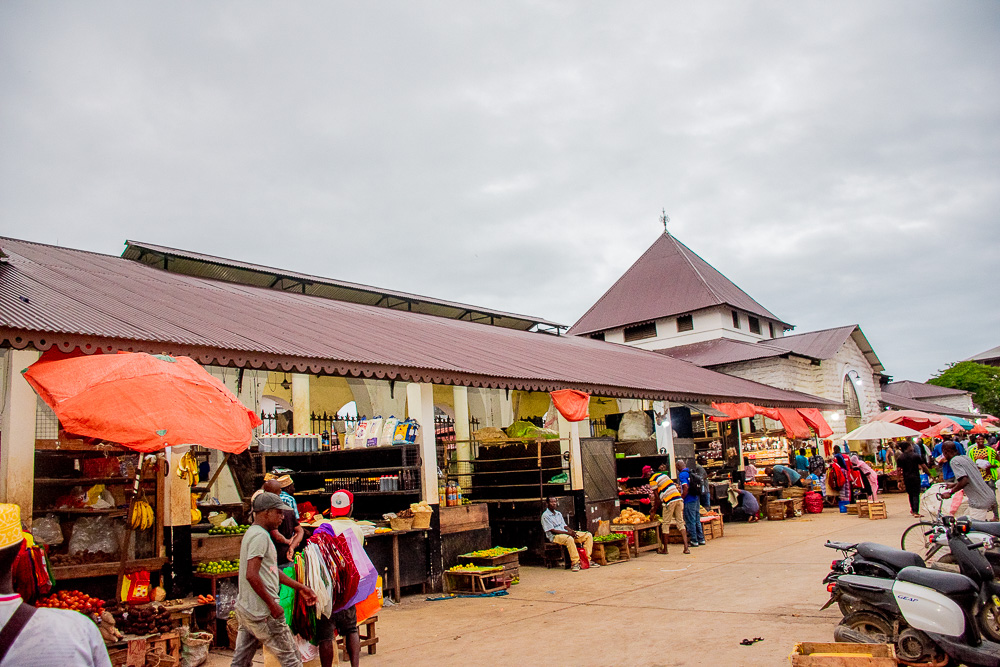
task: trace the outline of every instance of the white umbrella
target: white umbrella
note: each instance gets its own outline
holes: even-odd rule
[[[904,437],[921,436],[920,432],[904,426],[890,422],[874,421],[853,430],[844,437],[845,440],[875,440]]]

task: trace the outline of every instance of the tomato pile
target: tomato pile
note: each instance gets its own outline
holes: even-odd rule
[[[104,603],[101,599],[93,597],[79,591],[71,590],[69,591],[60,591],[49,596],[41,599],[36,603],[36,607],[55,608],[73,610],[86,614],[101,614],[104,610]]]

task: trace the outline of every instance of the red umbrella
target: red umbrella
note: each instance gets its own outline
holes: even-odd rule
[[[140,353],[123,353],[74,357],[54,360],[44,357],[24,371],[24,377],[46,403],[52,408],[64,429],[70,433],[116,443],[141,452],[154,452],[173,445],[199,445],[232,453],[240,453],[249,447],[253,428],[261,424],[259,417],[240,403],[224,385],[190,358]]]
[[[969,432],[971,434],[981,434],[985,435],[989,433],[989,432],[981,423],[977,423]]]
[[[891,410],[880,413],[871,419],[874,421],[884,421],[899,424],[915,430],[923,430],[940,423],[944,418],[938,415],[926,413],[915,410]]]
[[[922,430],[923,435],[930,437],[939,437],[945,433],[952,434],[958,433],[964,431],[963,427],[947,417],[942,417],[940,422],[932,426]]]

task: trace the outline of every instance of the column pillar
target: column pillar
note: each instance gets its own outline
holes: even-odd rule
[[[23,377],[21,371],[37,361],[39,353],[33,350],[7,350],[3,371],[5,375],[6,395],[3,407],[2,420],[2,455],[0,459],[0,500],[6,503],[17,504],[21,509],[22,520],[30,528],[32,518],[35,450],[35,426],[37,399],[35,392]]]
[[[579,432],[579,422],[570,422],[560,413],[556,411],[558,423],[560,442],[560,449],[562,454],[569,453],[569,467],[570,489],[575,490],[583,490],[582,453]],[[555,473],[546,473],[546,477],[550,477]]]
[[[422,491],[422,499],[433,505],[439,503],[438,490],[436,438],[434,416],[433,385],[429,383],[409,383],[406,388],[407,404],[407,413],[409,417],[417,421],[419,425]]]
[[[470,427],[470,419],[468,399],[468,387],[453,385],[454,423],[456,442],[456,455],[458,460],[457,471],[459,473],[458,482],[463,491],[472,487],[473,478],[469,475],[473,470],[473,466],[469,463],[460,463],[472,460],[472,449]]]
[[[292,394],[293,430],[296,433],[308,433],[311,429],[310,390],[310,376],[306,374],[302,374],[292,373]]]
[[[654,421],[654,431],[656,439],[658,453],[663,449],[669,457],[669,474],[671,478],[676,478],[676,460],[674,448],[672,423],[670,413],[670,401],[653,401]]]

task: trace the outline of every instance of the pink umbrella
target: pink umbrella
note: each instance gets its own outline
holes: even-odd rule
[[[871,419],[874,421],[884,421],[899,424],[915,430],[922,430],[933,426],[941,422],[944,417],[937,415],[914,410],[891,410],[880,413]]]

